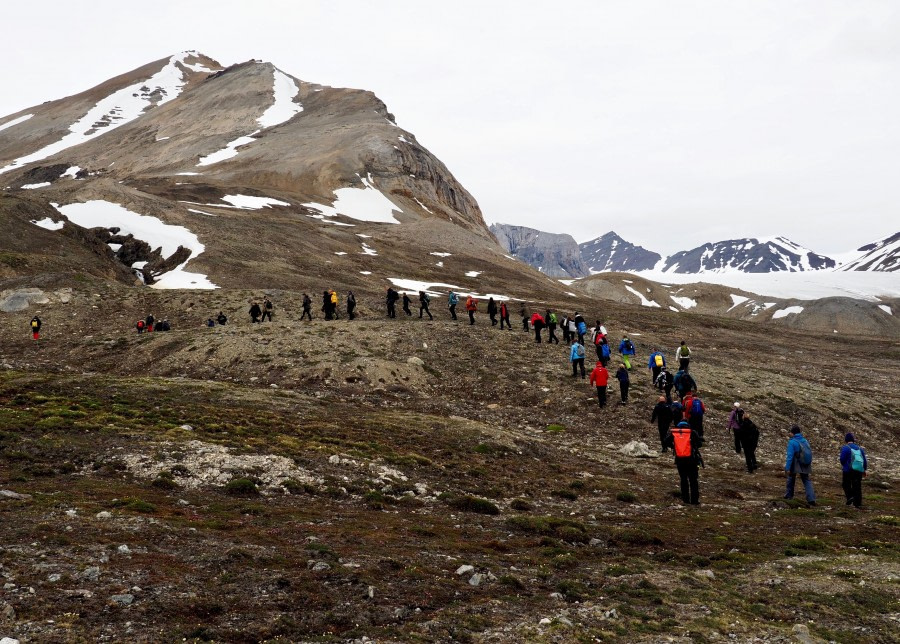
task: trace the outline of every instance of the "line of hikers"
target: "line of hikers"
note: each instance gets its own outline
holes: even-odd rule
[[[150,333],[155,331],[160,332],[171,331],[171,325],[167,318],[165,319],[157,321],[152,313],[137,321],[135,325],[138,335],[146,332]]]

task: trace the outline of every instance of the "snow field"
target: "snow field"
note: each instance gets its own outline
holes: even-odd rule
[[[346,187],[334,191],[335,200],[331,206],[314,203],[303,204],[304,207],[311,208],[319,211],[323,217],[334,217],[341,215],[361,221],[396,224],[401,223],[393,216],[393,211],[401,210],[373,185],[370,176],[362,179],[365,188]],[[310,215],[315,218],[319,217]]]
[[[789,306],[784,309],[778,310],[773,313],[772,319],[779,319],[785,317],[789,315],[801,313],[805,308],[801,306]]]

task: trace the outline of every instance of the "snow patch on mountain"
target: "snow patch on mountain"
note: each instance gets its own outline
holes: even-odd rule
[[[247,145],[256,141],[253,135],[257,134],[260,130],[256,130],[250,135],[240,137],[226,144],[225,147],[209,155],[200,158],[196,166],[202,166],[211,165],[234,157],[238,155],[237,148]]]
[[[64,225],[64,222],[55,222],[50,218],[49,217],[39,220],[31,220],[30,224],[31,223],[39,227],[49,230],[54,231],[62,229]]]
[[[846,264],[841,266],[839,270],[844,271],[865,271],[888,272],[900,271],[900,231],[891,236],[860,247],[857,252],[863,253]]]
[[[28,120],[34,116],[33,114],[27,114],[22,116],[4,123],[0,125],[0,131],[14,126],[24,122]]]
[[[659,304],[654,301],[648,299],[642,294],[634,288],[630,286],[625,286],[624,288],[638,297],[642,306],[650,307],[661,308]]]
[[[799,314],[804,310],[804,306],[789,306],[784,309],[778,310],[773,313],[772,319],[778,319],[794,314]]]
[[[289,203],[268,197],[260,197],[245,195],[226,195],[221,198],[222,201],[226,201],[234,207],[242,209],[254,209],[269,208],[273,206],[290,206]]]
[[[371,177],[361,178],[364,188],[347,187],[334,191],[335,200],[331,206],[314,203],[303,204],[304,207],[312,208],[320,212],[325,217],[334,217],[341,215],[361,221],[397,224],[401,223],[395,218],[393,212],[400,209],[375,187],[371,181]]]
[[[689,309],[697,306],[696,300],[687,297],[683,297],[671,295],[670,297],[673,301],[684,309]]]

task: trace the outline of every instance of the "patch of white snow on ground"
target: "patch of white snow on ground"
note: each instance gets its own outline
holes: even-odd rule
[[[768,309],[773,307],[777,305],[777,302],[767,302],[763,304],[764,309],[768,310]]]
[[[32,220],[30,223],[42,228],[53,231],[59,230],[63,228],[65,222],[55,222],[50,218],[48,217],[41,220]]]
[[[361,234],[360,235],[359,233],[355,235],[361,238],[370,239],[373,237],[371,235]]]
[[[334,191],[335,199],[331,206],[314,203],[303,204],[304,207],[316,209],[324,216],[331,217],[341,215],[361,221],[397,224],[401,223],[392,215],[394,210],[402,211],[372,184],[368,178],[362,178],[364,188],[347,187]]]
[[[784,309],[776,311],[772,316],[772,319],[779,319],[787,316],[793,314],[797,314],[803,311],[805,307],[799,306],[791,306]]]
[[[417,198],[414,197],[414,201],[427,212],[430,214],[435,214]]]
[[[187,63],[182,61],[182,65],[186,68],[191,70],[191,71],[203,73],[211,73],[214,71],[201,64],[197,63]]]
[[[355,225],[332,220],[325,217],[325,215],[306,215],[308,217],[322,221],[323,223],[327,223],[339,226],[354,227]]]
[[[69,127],[69,132],[59,140],[23,157],[0,169],[0,174],[36,161],[45,159],[73,146],[83,143],[135,120],[150,107],[159,106],[172,100],[179,95],[185,83],[183,72],[176,65],[185,55],[172,56],[164,67],[150,78],[123,88],[98,101],[87,113]]]
[[[156,137],[155,141],[158,142],[165,141],[170,139],[170,137],[166,136],[162,137]]]
[[[625,283],[629,284],[633,284],[633,281],[631,280],[627,280],[623,279],[622,281]]]
[[[218,289],[204,274],[186,272],[184,269],[188,262],[202,253],[206,249],[196,235],[184,227],[166,224],[155,217],[142,215],[128,210],[118,204],[100,200],[54,206],[72,222],[86,228],[100,227],[107,228],[117,227],[123,235],[129,234],[148,243],[153,250],[159,248],[163,258],[170,257],[181,245],[191,251],[189,259],[174,269],[160,276],[152,287],[162,289],[175,288]],[[147,262],[136,262],[131,268],[142,268]]]
[[[0,131],[12,127],[28,120],[33,117],[33,114],[27,114],[22,116],[2,124],[0,124]]]
[[[193,213],[200,214],[212,217],[218,217],[218,215],[213,214],[202,211],[200,210],[187,208],[188,211]]]
[[[202,175],[202,173],[196,172],[179,172],[175,175],[182,176],[197,176]]]
[[[749,299],[748,297],[732,294],[730,294],[733,304],[728,310],[729,311],[742,304],[748,301]]]
[[[257,140],[253,136],[259,133],[259,129],[249,135],[240,137],[226,144],[225,147],[205,157],[201,157],[196,166],[202,166],[211,165],[234,157],[238,155],[238,147],[247,145]]]
[[[445,295],[446,291],[453,290],[462,298],[471,295],[481,301],[486,301],[492,297],[498,301],[509,301],[511,298],[505,295],[499,294],[482,294],[462,290],[455,285],[437,282],[431,282],[407,279],[403,278],[388,278],[390,282],[402,292],[417,293],[420,291],[424,291],[430,295],[435,296]],[[442,291],[434,291],[435,287],[445,289]]]
[[[264,207],[270,207],[274,205],[281,206],[290,206],[289,203],[268,197],[259,197],[244,195],[226,195],[220,199],[233,205],[232,206],[243,209],[260,209]]]
[[[577,297],[577,295],[571,292],[566,292],[566,294],[572,297]]]
[[[20,187],[23,189],[37,189],[49,186],[52,184],[49,182],[40,182],[42,183],[29,184],[25,184]]]
[[[303,110],[302,105],[294,102],[294,98],[299,92],[299,88],[293,79],[279,70],[274,70],[273,86],[274,102],[263,114],[258,120],[261,127],[266,128],[273,127],[289,120],[295,115]]]
[[[629,291],[638,297],[639,297],[642,306],[661,308],[659,304],[652,300],[648,300],[645,296],[635,289],[629,286],[625,286],[625,289]]]
[[[334,253],[335,255],[342,256],[347,255],[347,252],[340,251]]]
[[[670,297],[673,301],[684,309],[689,309],[697,306],[697,301],[687,297],[671,296]]]
[[[483,272],[479,271],[469,271],[465,273],[466,278],[467,277],[475,278],[477,277]]]
[[[893,314],[891,307],[887,305],[878,305],[878,307],[886,313],[890,315],[894,315]]]
[[[360,274],[365,275],[370,275],[372,274],[371,271],[360,271]]]
[[[431,252],[430,255],[441,257],[447,257],[451,256],[451,253],[441,252]]]
[[[573,279],[559,279],[558,281],[564,285],[569,286],[570,286],[577,280]]]
[[[370,247],[365,243],[362,243],[362,254],[373,256],[377,256],[378,254],[376,250]]]
[[[65,172],[60,175],[60,178],[69,177],[75,180],[77,173],[81,171],[81,167],[77,166],[72,166],[68,168]]]

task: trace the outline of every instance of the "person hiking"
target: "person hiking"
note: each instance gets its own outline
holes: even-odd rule
[[[321,310],[322,310],[325,318],[325,320],[332,320],[331,298],[329,293],[326,289],[323,293],[323,302]]]
[[[682,501],[686,504],[699,505],[699,471],[698,467],[700,462],[699,450],[703,443],[703,438],[692,431],[690,427],[686,421],[680,421],[677,426],[669,431],[666,437],[665,446],[673,448],[675,455],[675,462],[680,480],[680,488]]]
[[[559,340],[555,333],[558,323],[558,318],[556,314],[548,308],[546,311],[545,318],[548,330],[548,343],[554,343],[559,344]]]
[[[249,314],[251,318],[251,323],[259,323],[262,311],[259,305],[256,301],[253,301],[249,310]]]
[[[42,322],[38,315],[35,315],[31,320],[29,324],[30,331],[32,335],[33,340],[40,340],[40,331],[42,326]]]
[[[609,375],[607,369],[599,361],[591,372],[589,382],[596,387],[597,391],[599,408],[605,407],[607,400],[607,391]],[[572,346],[583,346],[574,341]],[[573,377],[575,375],[573,366]],[[583,366],[583,358],[581,361]],[[583,371],[582,378],[584,378]]]
[[[402,298],[402,307],[407,316],[412,316],[410,308],[411,300],[408,295],[405,291]]]
[[[664,396],[660,396],[657,403],[653,409],[650,421],[652,422],[656,421],[658,428],[659,437],[661,448],[661,452],[665,453],[669,449],[666,445],[666,437],[672,422],[672,410]]]
[[[227,317],[222,310],[217,314],[216,320],[219,325],[225,325],[227,322]]]
[[[507,330],[511,330],[511,325],[509,317],[509,309],[507,303],[503,300],[500,305],[500,329],[502,330],[505,324]]]
[[[206,322],[206,326],[210,328],[212,328],[216,326],[216,322],[212,318],[208,318]]]
[[[143,319],[139,319],[136,323],[136,329],[138,334],[142,334],[144,332],[145,328],[145,322]]]
[[[530,332],[529,323],[529,316],[526,308],[523,302],[520,308],[520,314],[523,326],[523,332]]]
[[[784,498],[789,500],[794,497],[795,482],[798,474],[803,484],[808,505],[812,506],[816,505],[814,489],[810,478],[813,455],[810,444],[802,434],[801,428],[796,424],[791,426],[790,431],[792,435],[787,444],[784,473],[787,478],[786,490]]]
[[[846,433],[845,438],[845,444],[841,449],[839,456],[839,461],[842,467],[842,486],[846,499],[846,504],[860,508],[862,504],[862,479],[867,476],[867,460],[865,450],[857,444],[853,433]]]
[[[600,344],[603,340],[607,338],[607,332],[606,328],[602,324],[600,320],[596,320],[595,326],[591,330],[591,338],[592,342],[596,345]]]
[[[648,368],[651,372],[651,381],[655,383],[663,367],[666,367],[666,363],[664,355],[655,348],[653,348],[649,357],[648,364]]]
[[[393,289],[389,287],[387,290],[386,300],[387,310],[387,314],[389,318],[396,318],[396,303],[399,298],[399,294]]]
[[[564,315],[560,322],[560,326],[562,330],[563,336],[563,342],[568,346],[571,340],[569,330],[569,319],[568,315]]]
[[[623,338],[619,344],[618,351],[622,357],[623,362],[625,365],[626,369],[630,371],[632,367],[631,362],[631,358],[635,356],[636,351],[633,342],[629,339],[627,335],[623,335]]]
[[[496,326],[498,323],[497,318],[498,308],[496,303],[493,297],[490,297],[488,301],[487,308],[487,312],[489,316],[491,322],[491,326]]]
[[[331,313],[335,319],[339,319],[339,298],[337,293],[334,289],[329,292],[330,309]]]
[[[303,293],[302,305],[302,309],[301,322],[304,318],[308,318],[309,321],[312,321],[311,311],[312,301],[307,293]]]
[[[158,330],[160,331],[167,332],[171,330],[171,326],[168,320],[169,319],[163,319],[157,326]]]
[[[704,429],[703,422],[706,410],[705,405],[698,395],[696,391],[690,391],[683,400],[684,410],[684,415],[693,431],[703,438],[704,434]]]
[[[531,317],[531,324],[535,332],[535,343],[542,343],[541,334],[542,330],[545,325],[545,320],[539,313],[535,312]]]
[[[686,394],[692,391],[696,391],[697,387],[696,383],[690,374],[682,369],[675,374],[673,381],[674,387],[680,398],[683,401]]]
[[[739,432],[739,439],[744,451],[746,466],[749,473],[755,473],[758,466],[755,454],[759,438],[759,428],[751,421],[749,412],[743,412],[741,416]]]
[[[466,310],[469,316],[470,325],[475,325],[475,314],[477,311],[477,299],[470,295],[467,298],[465,305]]]
[[[272,317],[273,305],[271,301],[268,296],[264,296],[262,307],[263,310],[261,318],[261,322],[265,322],[267,317],[270,322],[272,321]]]
[[[422,319],[423,313],[427,313],[430,320],[433,320],[433,317],[429,309],[430,298],[428,294],[424,291],[419,290],[419,318]]]
[[[600,344],[596,346],[596,348],[598,355],[598,359],[606,366],[609,362],[611,358],[611,349],[608,343],[606,336],[598,336],[597,337],[601,338]]]
[[[576,312],[574,320],[578,336],[578,340],[579,344],[584,344],[584,337],[587,332],[587,328],[586,323],[584,319],[580,314]]]
[[[585,351],[584,346],[579,343],[574,339],[569,350],[569,359],[572,364],[572,376],[576,378],[580,368],[582,380],[585,378],[585,370],[584,365]]]
[[[346,307],[349,320],[355,320],[356,299],[352,291],[348,291]]]
[[[664,391],[667,402],[671,404],[672,400],[671,391],[674,384],[674,380],[671,373],[667,369],[666,367],[662,367],[654,382],[654,386],[662,392]]]
[[[450,312],[451,316],[453,320],[457,320],[456,307],[458,305],[459,299],[458,295],[451,289],[448,294],[448,308]]]
[[[740,454],[742,451],[742,435],[741,426],[744,414],[744,411],[741,407],[739,402],[735,402],[729,416],[726,428],[733,433],[735,453]]]
[[[621,400],[619,404],[623,405],[627,404],[630,381],[629,375],[624,363],[620,363],[615,375],[619,383]]]
[[[672,425],[675,426],[684,419],[684,407],[680,402],[676,401],[670,401],[669,406],[671,410],[672,416]]]
[[[688,370],[691,357],[691,350],[687,346],[685,341],[681,341],[680,345],[676,350],[675,354],[679,361],[679,370],[687,372]]]
[[[145,330],[148,332],[153,332],[154,330],[155,318],[153,314],[151,314],[146,317],[145,322]]]

